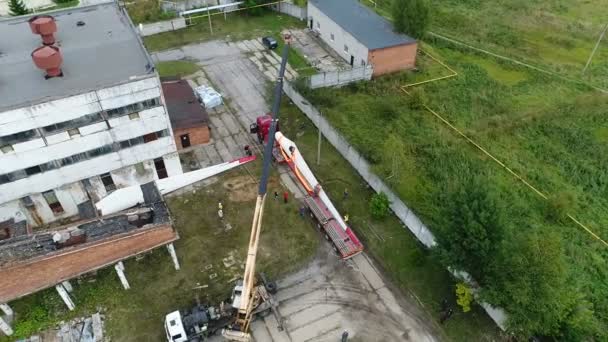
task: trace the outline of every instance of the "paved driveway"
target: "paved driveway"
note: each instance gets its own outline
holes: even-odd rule
[[[438,336],[432,322],[416,303],[391,290],[370,259],[364,253],[344,262],[336,257],[328,243],[324,242],[316,258],[306,268],[279,281],[279,292],[277,296],[280,310],[285,319],[283,332],[277,329],[277,322],[273,315],[255,321],[252,325],[252,333],[257,342],[339,341],[344,329],[349,332],[352,341],[370,342],[377,341],[389,342],[406,341],[436,341]],[[270,66],[277,65],[255,41],[232,43],[212,41],[154,54],[155,60],[193,59],[204,68],[204,72],[194,76],[190,79],[198,84],[211,83],[224,97],[228,105],[210,112],[213,142],[208,148],[224,158],[223,154],[232,157],[229,153],[242,153],[230,147],[232,139],[236,145],[246,139],[251,142],[251,137],[246,131],[255,118],[270,109],[266,99],[267,90],[273,77]],[[281,169],[281,178],[298,199],[303,195],[286,169]],[[220,152],[226,146],[227,152]]]

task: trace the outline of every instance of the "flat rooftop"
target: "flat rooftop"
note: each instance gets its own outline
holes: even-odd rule
[[[357,0],[309,0],[313,5],[370,50],[385,48],[401,45],[405,45],[415,43],[415,39],[409,36],[395,32],[391,23]]]
[[[114,2],[79,7],[45,13],[54,17],[57,23],[56,46],[60,48],[63,57],[62,70],[64,76],[45,80],[45,71],[37,68],[32,61],[31,52],[42,45],[40,36],[32,33],[28,21],[32,16],[26,16],[15,18],[0,20],[0,111],[23,107],[119,84],[154,73],[154,66],[127,14]],[[78,27],[77,22],[85,23]]]
[[[208,126],[209,117],[205,109],[203,108],[194,94],[194,90],[190,86],[186,80],[162,80],[162,87],[172,128],[177,129],[184,129],[204,126]]]

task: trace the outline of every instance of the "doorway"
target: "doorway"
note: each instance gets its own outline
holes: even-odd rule
[[[309,26],[310,24],[310,29],[312,30],[314,26],[313,25],[313,20],[311,17],[310,22]]]
[[[157,174],[158,178],[161,179],[167,178],[168,176],[163,158],[162,157],[154,160],[154,164]]]
[[[354,56],[351,55],[350,58],[350,66],[353,67],[354,65]]]
[[[181,144],[183,148],[187,148],[191,146],[190,137],[189,139],[189,134],[183,134],[185,135],[181,135],[180,138]]]

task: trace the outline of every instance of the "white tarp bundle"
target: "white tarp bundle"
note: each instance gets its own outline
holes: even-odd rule
[[[203,85],[195,88],[195,94],[207,110],[223,104],[222,95],[212,88],[208,86]]]

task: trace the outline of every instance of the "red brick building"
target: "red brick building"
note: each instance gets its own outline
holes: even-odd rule
[[[178,150],[196,145],[204,144],[210,141],[209,120],[208,115],[204,107],[200,105],[190,85],[184,80],[162,80],[162,87],[169,116],[176,144]]]

